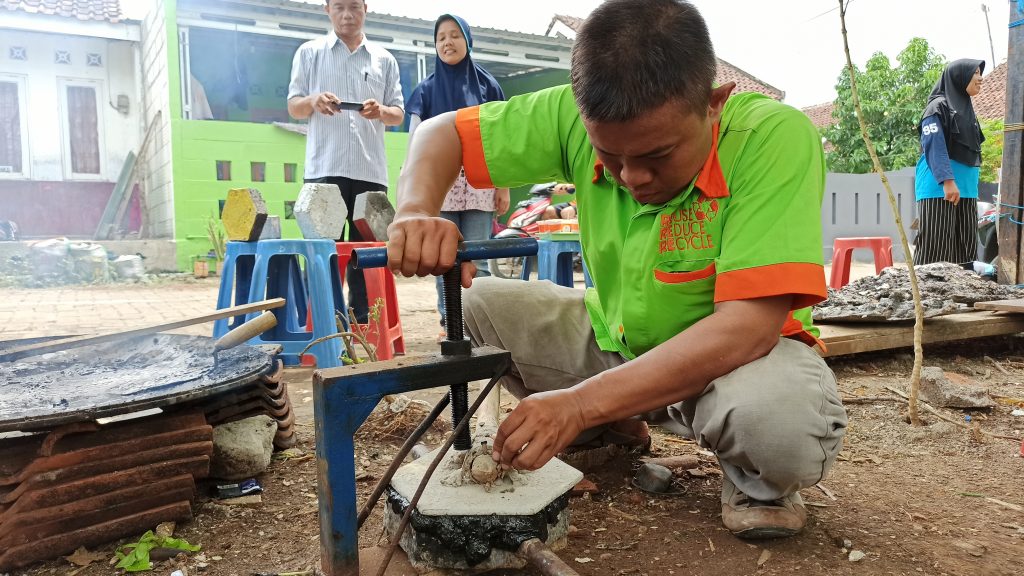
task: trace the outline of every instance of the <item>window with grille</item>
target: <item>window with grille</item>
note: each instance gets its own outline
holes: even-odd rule
[[[96,88],[92,86],[78,85],[67,85],[66,90],[68,138],[69,137],[71,173],[76,174],[98,175],[101,171],[98,110]]]
[[[0,77],[0,177],[21,177],[27,172],[26,160],[27,146],[26,138],[27,134],[24,124],[26,120],[23,81],[17,77]]]

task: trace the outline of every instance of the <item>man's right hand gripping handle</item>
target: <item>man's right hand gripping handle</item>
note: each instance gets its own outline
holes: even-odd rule
[[[443,218],[415,214],[397,216],[388,229],[388,266],[394,273],[409,277],[413,276],[442,275],[454,265],[459,242],[463,239],[456,225],[452,222]],[[462,267],[462,286],[468,289],[477,268],[467,261]]]

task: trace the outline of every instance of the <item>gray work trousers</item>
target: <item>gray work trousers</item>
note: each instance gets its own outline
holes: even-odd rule
[[[840,451],[847,421],[832,371],[812,348],[796,340],[782,338],[769,354],[708,383],[702,395],[638,417],[695,440],[717,455],[724,471],[741,491],[754,499],[771,501],[817,483],[825,476]],[[519,399],[535,392],[569,388],[592,376],[626,362],[620,354],[598,348],[584,303],[584,290],[559,286],[547,281],[506,280],[491,278],[476,278],[464,297],[466,327],[474,345],[491,345],[510,351],[513,363],[510,373],[502,379],[502,385]]]

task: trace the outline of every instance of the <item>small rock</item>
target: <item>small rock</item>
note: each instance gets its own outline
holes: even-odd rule
[[[599,556],[599,560],[604,561],[611,559],[614,556],[610,553],[603,553]]]
[[[277,430],[277,422],[266,414],[216,426],[213,433],[214,452],[210,468],[210,476],[228,480],[239,480],[252,478],[265,471],[271,462],[274,438]]]
[[[165,522],[157,525],[155,531],[155,535],[162,538],[168,538],[172,536],[176,527],[175,522]]]
[[[864,559],[867,555],[863,552],[858,550],[854,550],[849,553],[848,558],[850,562],[858,562]]]
[[[920,395],[921,399],[932,404],[952,408],[991,408],[996,404],[989,395],[988,389],[977,385],[964,376],[945,373],[940,367],[924,367],[921,374]]]
[[[634,484],[639,488],[646,491],[660,493],[665,492],[668,488],[672,479],[672,471],[666,467],[655,464],[647,463],[641,466],[634,478]]]
[[[1011,412],[1011,416],[1020,417],[1020,416],[1024,416],[1024,410],[1020,409],[1015,409]]]

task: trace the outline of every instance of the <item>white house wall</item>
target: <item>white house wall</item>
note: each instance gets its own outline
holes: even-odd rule
[[[149,225],[148,236],[168,239],[174,236],[174,200],[173,195],[171,111],[170,112],[166,18],[161,0],[154,0],[143,23],[142,68],[144,95],[144,115],[147,126],[160,112],[160,118],[149,143],[145,160]]]
[[[65,114],[62,109],[59,85],[66,80],[85,80],[99,83],[97,98],[102,129],[100,137],[102,156],[101,173],[98,180],[111,182],[116,181],[127,153],[138,148],[141,139],[139,90],[136,81],[137,72],[134,43],[129,41],[2,29],[0,35],[0,73],[23,78],[26,89],[29,181],[60,181],[69,180],[65,164],[70,161],[65,154],[63,119]],[[123,114],[114,108],[121,94],[128,99],[128,114]],[[56,51],[68,51],[71,64],[56,64],[55,56]],[[24,48],[26,60],[18,60],[10,58],[12,48]],[[89,54],[99,54],[103,65],[89,67],[87,60]]]

